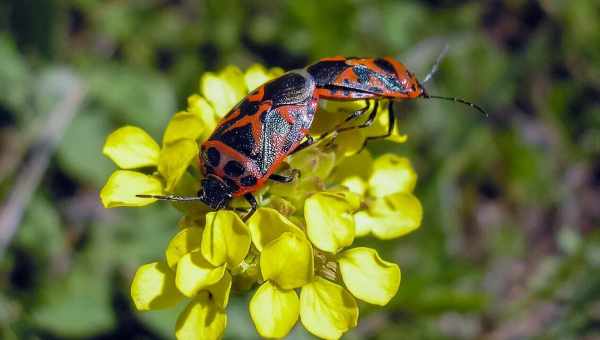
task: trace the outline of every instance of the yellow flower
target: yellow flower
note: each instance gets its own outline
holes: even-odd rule
[[[367,150],[362,153],[348,157],[338,165],[336,179],[351,191],[362,196],[366,208],[355,213],[354,218],[356,229],[356,236],[364,236],[371,234],[380,239],[392,239],[406,234],[415,230],[420,226],[423,212],[420,202],[412,193],[416,185],[417,175],[408,159],[394,154],[384,154],[373,161]],[[353,174],[345,169],[362,169]]]
[[[195,139],[199,136],[202,129],[198,118],[185,112],[179,112],[173,116],[165,132],[163,139],[163,144],[161,148],[143,129],[132,126],[125,126],[115,131],[109,135],[103,149],[103,153],[112,160],[121,168],[127,170],[118,170],[113,173],[99,194],[103,204],[107,208],[123,206],[141,206],[156,202],[154,198],[140,198],[135,195],[142,194],[149,194],[160,195],[164,192],[172,192],[192,160],[196,158],[199,150]],[[197,132],[190,131],[189,126],[199,127]],[[149,173],[140,172],[145,168],[152,169]]]
[[[259,288],[251,300],[249,308],[251,316],[260,335],[269,338],[276,338],[286,336],[298,320],[299,310],[298,296],[293,289],[312,281],[314,271],[313,252],[311,245],[303,231],[286,218],[273,209],[259,208],[248,222],[252,235],[252,239],[256,248],[261,250],[260,259],[260,268],[265,281]]]
[[[205,291],[200,293],[186,308],[180,316],[177,321],[175,334],[177,338],[181,340],[186,339],[204,339],[209,340],[222,338],[227,324],[227,315],[224,310],[218,307],[211,298],[210,293]]]
[[[264,282],[253,296],[249,307],[251,316],[260,335],[269,338],[283,337],[294,327],[299,315],[305,328],[317,336],[325,338],[338,338],[346,331],[356,326],[358,315],[358,308],[353,296],[370,303],[384,305],[396,294],[400,281],[400,271],[397,265],[382,260],[374,249],[366,248],[353,248],[337,254],[343,247],[352,243],[353,238],[345,236],[354,228],[350,212],[357,207],[350,195],[346,196],[340,193],[323,192],[313,195],[307,201],[310,207],[305,207],[306,228],[322,228],[320,232],[313,231],[314,239],[293,223],[273,209],[259,208],[248,222],[255,248],[260,249],[260,266]],[[311,242],[317,249],[327,248],[330,252],[312,251]],[[294,288],[301,288],[300,303]],[[334,281],[340,278],[340,284],[328,281],[324,277]]]
[[[344,196],[326,192],[314,194],[305,201],[304,209],[307,227],[307,232],[308,236],[314,245],[321,250],[335,254],[344,247],[351,245],[354,239],[355,229],[355,223],[352,214],[355,208]]]
[[[359,313],[357,304],[353,297],[341,286],[318,276],[315,281],[303,287],[300,296],[300,315],[302,323],[308,331],[319,337],[327,339],[338,339],[347,331],[357,325]]]
[[[140,267],[136,273],[132,282],[131,295],[138,310],[149,310],[174,306],[186,296],[192,299],[178,320],[176,330],[177,339],[219,339],[224,332],[227,320],[225,310],[228,303],[233,281],[227,265],[236,266],[246,257],[250,242],[250,236],[247,228],[235,213],[228,211],[219,211],[210,214],[204,227],[190,226],[179,231],[170,242],[165,254],[166,262],[155,262]],[[205,240],[213,240],[211,249],[206,252],[212,263],[205,259]],[[247,242],[238,249],[232,246],[231,241],[235,244]]]
[[[183,296],[176,288],[174,282],[174,274],[170,268],[164,263],[160,262],[154,262],[142,266],[138,269],[132,282],[131,291],[131,295],[135,305],[138,310],[146,310],[166,308],[173,306],[179,302]]]
[[[375,305],[386,305],[395,296],[400,284],[400,269],[396,264],[382,260],[375,249],[353,246],[356,237],[371,234],[383,239],[394,238],[412,231],[420,225],[422,212],[421,204],[413,194],[417,176],[408,160],[395,155],[382,155],[374,160],[367,151],[355,154],[368,136],[380,135],[387,131],[387,110],[381,104],[374,123],[370,128],[341,133],[287,158],[280,168],[284,173],[298,170],[302,175],[291,183],[269,183],[256,193],[260,208],[245,222],[232,210],[209,211],[201,204],[173,203],[185,215],[179,222],[180,229],[168,244],[164,260],[143,265],[136,272],[131,285],[131,295],[136,309],[143,311],[171,307],[188,298],[188,304],[177,320],[175,334],[178,339],[221,339],[227,324],[226,310],[232,290],[247,290],[258,286],[249,303],[249,314],[259,334],[266,338],[281,338],[286,336],[299,320],[308,331],[320,338],[337,339],[357,325],[359,314],[357,299]],[[218,72],[204,74],[200,81],[200,93],[189,96],[187,109],[175,114],[168,123],[160,145],[139,127],[125,126],[108,136],[103,152],[119,167],[111,176],[100,194],[105,207],[148,205],[155,199],[139,198],[134,195],[174,193],[187,196],[195,195],[199,188],[196,164],[198,144],[208,138],[222,117],[250,91],[266,81],[283,73],[281,69],[267,70],[258,64],[243,72],[233,66]],[[364,101],[344,103],[326,102],[320,107],[311,134],[318,135],[339,125],[352,111],[364,107]],[[395,130],[389,141],[402,142],[407,139]],[[365,116],[350,124],[361,124]]]
[[[374,249],[362,247],[341,251],[353,242],[354,232],[354,220],[345,216],[357,208],[353,195],[321,193],[310,197],[305,208],[308,235],[315,246],[321,250],[316,259],[318,276],[312,283],[303,287],[300,300],[300,312],[302,323],[311,333],[324,338],[339,338],[345,331],[357,325],[358,311],[353,296],[366,302],[384,306],[397,292],[400,282],[400,271],[397,265],[382,260]],[[327,280],[335,281],[340,278],[344,286]],[[335,195],[337,200],[330,199]]]

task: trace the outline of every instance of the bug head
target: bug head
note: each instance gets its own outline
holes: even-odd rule
[[[233,191],[231,187],[221,179],[218,177],[213,175],[209,175],[202,180],[202,187],[198,193],[198,198],[212,209],[217,210],[222,208],[233,198],[232,193]]]
[[[198,196],[181,196],[174,194],[163,195],[145,194],[137,194],[136,197],[145,198],[151,198],[160,200],[184,202],[190,202],[201,201],[213,210],[217,210],[225,207],[225,206],[232,198],[233,189],[219,178],[213,175],[210,175],[201,181],[201,188],[197,195]]]

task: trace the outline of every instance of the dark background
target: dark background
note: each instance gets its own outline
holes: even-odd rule
[[[131,276],[140,264],[160,259],[176,227],[177,211],[163,203],[140,209],[102,209],[97,193],[115,166],[100,153],[106,134],[122,124],[137,124],[158,138],[171,114],[185,107],[185,98],[198,90],[199,75],[231,64],[244,68],[256,62],[287,69],[301,67],[323,56],[396,56],[422,79],[446,43],[451,48],[427,90],[432,93],[462,97],[484,106],[491,114],[486,118],[466,106],[440,101],[423,101],[400,104],[402,131],[410,134],[407,144],[373,143],[372,152],[393,152],[409,156],[420,175],[416,191],[426,211],[422,227],[411,235],[391,242],[366,241],[376,245],[384,257],[400,264],[404,277],[398,294],[385,309],[362,306],[360,324],[347,338],[397,339],[600,339],[600,27],[600,2],[593,0],[563,1],[364,1],[360,0],[254,1],[178,1],[4,0],[0,2],[0,202],[0,239],[13,235],[8,225],[16,226],[13,241],[0,249],[0,339],[61,339],[172,338],[176,310],[139,314],[133,311],[128,293]],[[231,299],[227,338],[257,338],[246,311],[247,296]],[[7,208],[5,203],[16,194],[21,203]],[[309,337],[299,329],[289,337],[297,340]],[[54,153],[51,141],[60,140]]]

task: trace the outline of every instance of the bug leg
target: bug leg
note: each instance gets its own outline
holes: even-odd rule
[[[136,197],[145,198],[152,198],[160,200],[175,201],[201,201],[201,198],[197,196],[181,196],[172,194],[166,195],[155,195],[141,194],[137,194]]]
[[[247,221],[253,214],[257,209],[258,204],[254,196],[250,193],[246,193],[245,195],[244,193],[244,198],[247,200],[251,207],[249,211],[247,213],[243,218],[243,221]]]
[[[367,137],[363,143],[363,144],[357,153],[360,153],[367,145],[369,141],[380,139],[384,139],[390,136],[394,130],[396,118],[393,107],[394,107],[392,102],[388,102],[388,129],[386,133],[387,134],[376,136],[371,136]]]
[[[370,106],[370,102],[369,100],[365,100],[365,104],[366,104],[364,108],[354,111],[344,120],[344,122],[336,126],[333,130],[324,133],[319,137],[319,141],[320,140],[326,137],[335,132],[339,132],[341,129],[342,125],[356,119],[364,114],[369,110]],[[377,101],[375,104],[375,113],[377,106]]]
[[[365,102],[366,106],[363,108],[355,111],[350,114],[344,121],[346,123],[351,121],[359,117],[368,111],[370,107],[370,102],[369,100],[365,100]]]
[[[375,104],[373,108],[366,121],[358,125],[354,126],[340,128],[335,131],[339,132],[337,133],[351,130],[356,129],[366,128],[372,125],[377,115],[378,111],[378,105],[379,105],[378,101],[375,101]]]
[[[300,171],[297,169],[292,169],[292,175],[288,176],[276,174],[271,174],[269,177],[270,180],[282,183],[288,183],[292,182],[297,178],[300,176]]]
[[[306,135],[306,140],[299,145],[295,150],[290,153],[291,154],[297,153],[298,152],[308,147],[313,144],[314,144],[314,140],[312,136],[308,135]]]

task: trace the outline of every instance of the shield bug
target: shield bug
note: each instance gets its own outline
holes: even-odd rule
[[[226,206],[232,198],[244,196],[251,206],[250,214],[256,209],[257,203],[252,194],[268,180],[283,182],[290,182],[294,178],[273,173],[288,155],[312,144],[312,139],[308,134],[318,103],[318,96],[313,78],[304,69],[289,72],[264,84],[250,93],[223,118],[211,135],[201,146],[200,159],[201,168],[204,175],[198,197],[183,197],[175,195],[137,195],[141,197],[148,197],[166,200],[187,201],[201,201],[216,211]]]
[[[378,111],[379,100],[387,100],[389,107],[389,125],[386,135],[369,137],[365,141],[363,148],[369,140],[388,137],[392,132],[396,120],[391,102],[421,98],[450,100],[468,105],[486,114],[482,107],[458,98],[429,95],[414,75],[401,63],[390,57],[380,58],[350,58],[338,56],[322,59],[304,69],[291,71],[262,85],[250,93],[222,119],[210,137],[201,146],[200,158],[201,168],[204,175],[198,195],[194,197],[185,197],[174,195],[137,195],[143,197],[180,201],[201,201],[214,210],[224,208],[235,197],[244,197],[251,205],[250,215],[256,209],[257,203],[252,193],[259,189],[268,180],[291,182],[295,176],[284,176],[273,173],[287,156],[312,144],[313,140],[308,133],[320,99],[340,101],[366,100],[366,105],[363,109],[352,112],[332,133],[368,127],[372,124]],[[360,125],[341,127],[346,123],[361,117],[368,112],[368,118]],[[430,78],[439,63],[439,59],[426,79]],[[372,109],[369,101],[374,101]]]

